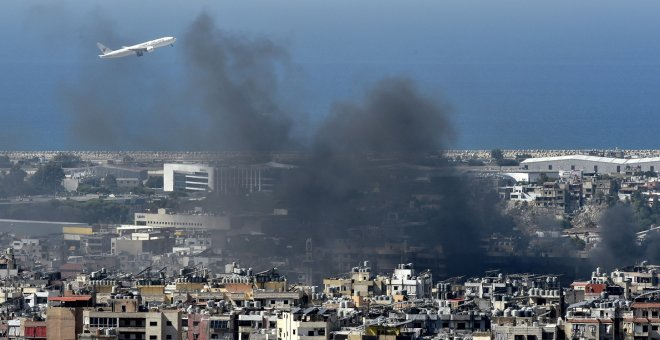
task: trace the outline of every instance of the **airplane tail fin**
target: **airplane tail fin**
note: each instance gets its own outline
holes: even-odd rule
[[[97,45],[98,47],[104,55],[108,53],[113,51],[102,44],[98,42],[97,41]]]

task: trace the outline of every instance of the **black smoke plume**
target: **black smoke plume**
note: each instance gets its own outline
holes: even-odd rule
[[[213,150],[219,147],[229,150],[240,150],[260,152],[278,150],[292,146],[290,138],[291,118],[282,108],[278,100],[277,88],[280,84],[277,73],[285,71],[290,62],[286,49],[265,38],[254,39],[230,34],[216,28],[210,15],[202,14],[197,18],[183,38],[184,61],[187,66],[189,94],[201,102],[201,108],[210,123],[207,140]]]
[[[392,243],[395,247],[391,261],[405,261],[430,250],[435,261],[445,261],[450,272],[474,272],[488,268],[481,261],[486,253],[480,241],[495,232],[508,233],[512,223],[501,216],[496,205],[497,200],[483,183],[472,181],[445,164],[441,153],[454,136],[448,117],[448,107],[434,94],[425,93],[408,77],[390,77],[377,81],[359,100],[336,103],[307,143],[298,143],[292,136],[297,116],[280,98],[285,76],[290,70],[291,62],[286,49],[267,39],[230,34],[217,28],[209,15],[201,14],[178,40],[175,50],[181,54],[182,74],[177,76],[162,71],[169,66],[150,63],[149,57],[84,62],[79,82],[63,86],[62,98],[74,121],[72,134],[78,142],[90,148],[121,149],[155,149],[229,150],[265,153],[296,148],[306,156],[296,169],[286,173],[276,195],[276,206],[292,208],[297,220],[277,231],[283,238],[304,240],[309,237],[322,246],[337,241],[352,243],[364,252],[355,261],[374,257],[376,248]],[[94,46],[94,39],[102,39],[102,34],[94,34],[84,39],[86,46]],[[365,237],[349,237],[354,230]]]
[[[149,60],[150,56],[88,61],[96,39],[107,41],[108,46],[119,47],[127,41],[114,36],[111,23],[99,19],[102,29],[87,29],[81,40],[89,49],[76,84],[66,84],[60,91],[63,106],[72,116],[72,136],[76,144],[91,148],[111,149],[218,150],[265,152],[293,147],[291,136],[293,114],[283,108],[278,90],[282,85],[282,76],[291,70],[289,56],[284,48],[265,38],[252,38],[230,34],[216,27],[211,17],[203,12],[190,26],[183,36],[179,37],[174,51],[158,51],[154,53],[180,53],[181,75],[168,72],[171,65],[155,63]]]
[[[444,104],[421,93],[412,79],[401,77],[389,77],[381,80],[368,90],[361,103],[342,102],[334,105],[330,114],[320,127],[317,134],[314,147],[317,154],[335,156],[351,154],[379,154],[411,157],[428,155],[442,150],[452,133],[446,113],[448,109]]]
[[[605,268],[609,270],[633,264],[641,259],[644,254],[644,250],[637,244],[636,235],[637,227],[634,223],[634,218],[632,210],[629,206],[620,205],[609,209],[604,214],[599,223],[599,230],[600,242],[597,247],[591,251],[590,258],[595,265]]]
[[[487,268],[482,260],[486,254],[481,242],[495,232],[509,233],[512,223],[501,215],[496,205],[497,199],[490,190],[490,186],[461,175],[442,161],[443,148],[453,135],[449,122],[447,106],[435,97],[421,92],[410,78],[403,77],[390,77],[377,82],[358,102],[345,102],[334,105],[331,113],[320,125],[311,148],[309,158],[289,179],[283,200],[297,209],[309,224],[309,230],[303,235],[309,235],[323,243],[345,238],[343,242],[363,249],[365,258],[372,258],[382,245],[391,244],[403,254],[392,261],[401,261],[416,256],[416,252],[427,252],[444,257],[447,273],[474,273]],[[386,266],[392,266],[391,260]]]

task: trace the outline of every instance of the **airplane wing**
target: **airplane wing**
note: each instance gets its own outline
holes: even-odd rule
[[[125,47],[126,49],[137,52],[140,51],[145,52],[149,52],[153,51],[154,47],[155,46],[147,46],[143,47],[137,46],[133,46],[131,47]]]
[[[153,51],[155,47],[151,46],[146,46],[148,47],[128,47],[125,49],[135,52],[138,56],[142,56],[145,53],[149,53]]]

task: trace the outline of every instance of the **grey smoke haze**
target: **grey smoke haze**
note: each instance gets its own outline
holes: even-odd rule
[[[285,206],[301,212],[302,223],[282,232],[290,237],[313,237],[317,243],[345,236],[348,229],[367,224],[379,224],[390,211],[402,210],[410,203],[411,195],[419,192],[437,195],[441,203],[438,209],[410,218],[426,222],[414,229],[380,236],[386,241],[398,243],[407,238],[412,246],[441,247],[453,266],[453,271],[485,269],[479,263],[484,254],[479,239],[493,232],[509,233],[512,223],[501,216],[496,206],[497,199],[484,191],[485,187],[457,174],[449,167],[440,166],[442,151],[453,137],[448,115],[448,107],[433,93],[425,93],[408,77],[387,77],[377,82],[357,100],[338,102],[320,123],[308,144],[300,144],[291,137],[297,118],[281,101],[282,79],[292,65],[286,49],[267,39],[233,35],[218,29],[209,15],[201,14],[178,41],[175,51],[181,55],[185,73],[175,78],[148,60],[150,56],[84,63],[78,83],[65,85],[61,96],[73,117],[73,136],[90,148],[117,149],[149,148],[267,152],[299,147],[308,154],[308,159],[287,177],[277,199]],[[426,183],[395,176],[399,169],[424,168],[420,160],[431,162],[441,172]],[[371,162],[368,157],[387,158],[387,162]],[[84,43],[94,47],[95,41],[85,38]],[[89,33],[96,39],[104,34]],[[171,53],[165,48],[155,53]]]
[[[436,100],[420,92],[412,80],[405,77],[389,77],[381,80],[365,93],[360,102],[344,102],[334,105],[332,111],[321,123],[318,128],[311,146],[309,159],[287,186],[287,196],[303,206],[306,213],[321,215],[326,214],[337,215],[333,209],[351,203],[349,199],[368,189],[369,165],[366,161],[366,155],[394,157],[400,162],[407,160],[434,154],[440,154],[451,131],[446,114],[446,107]]]
[[[657,235],[653,235],[640,245],[637,243],[636,236],[638,228],[634,223],[634,218],[632,208],[627,205],[619,205],[609,209],[603,216],[599,224],[601,242],[597,248],[593,249],[590,255],[592,261],[595,265],[603,267],[610,270],[637,263],[643,260],[658,261],[659,259],[660,239]]]
[[[283,108],[278,91],[284,74],[288,73],[290,62],[286,49],[265,38],[253,38],[230,34],[217,28],[211,17],[202,12],[190,26],[184,35],[178,38],[178,43],[174,51],[160,51],[156,53],[180,53],[183,72],[179,75],[168,73],[167,66],[150,61],[149,56],[90,62],[82,62],[80,76],[75,84],[66,84],[60,92],[63,105],[72,116],[72,135],[76,143],[88,148],[115,149],[146,149],[233,150],[257,152],[265,152],[293,147],[291,135],[293,114]],[[117,47],[122,44],[111,42],[123,40],[112,36],[112,24],[101,19],[94,21],[81,41],[90,48],[95,45],[95,39],[106,39],[108,46]]]
[[[496,205],[497,198],[488,186],[458,174],[452,167],[444,166],[438,161],[446,144],[454,135],[448,117],[448,107],[434,96],[424,93],[418,89],[413,80],[405,77],[388,77],[379,81],[356,102],[344,102],[334,105],[332,111],[320,125],[312,146],[309,159],[289,180],[283,200],[297,209],[310,224],[307,234],[322,242],[344,237],[349,234],[349,230],[373,223],[381,225],[383,217],[393,211],[405,212],[414,194],[426,193],[439,197],[440,204],[437,209],[428,209],[420,215],[408,217],[409,221],[422,221],[417,226],[403,230],[401,225],[383,226],[378,235],[368,236],[374,242],[401,244],[405,240],[410,247],[425,247],[429,250],[441,248],[447,259],[447,271],[451,273],[477,272],[486,268],[483,262],[484,251],[479,240],[495,232],[510,233],[513,222],[502,216]],[[428,182],[420,182],[405,175],[425,173],[426,169],[433,174]],[[319,228],[314,226],[331,220],[332,228]],[[349,238],[344,242],[358,242],[364,245],[367,240]],[[376,159],[385,158],[385,162],[369,161],[367,155]],[[430,162],[433,167],[423,167],[424,162]]]
[[[182,39],[183,51],[188,68],[190,92],[196,92],[195,98],[201,100],[203,112],[209,117],[210,127],[208,141],[213,145],[230,150],[271,151],[293,146],[290,141],[291,117],[283,110],[278,102],[278,72],[283,72],[290,62],[287,51],[282,47],[265,38],[250,38],[229,34],[216,28],[212,18],[203,13],[195,21]]]
[[[660,233],[656,232],[652,234],[647,236],[647,238],[643,241],[641,246],[644,251],[643,256],[644,259],[649,261],[652,263],[660,263]]]
[[[389,77],[381,80],[368,90],[361,103],[343,102],[334,105],[330,114],[320,127],[315,142],[315,147],[319,152],[341,155],[356,153],[372,153],[413,157],[438,152],[444,148],[452,133],[446,113],[448,109],[444,104],[421,93],[413,80],[405,77]]]

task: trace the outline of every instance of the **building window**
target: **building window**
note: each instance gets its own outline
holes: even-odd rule
[[[552,165],[548,165],[548,170],[552,170]]]
[[[596,165],[594,165],[594,173],[597,173],[598,171],[598,166]]]
[[[650,166],[650,171],[653,172],[654,172],[654,166]]]
[[[157,326],[157,321],[151,321],[150,324],[150,326]]]
[[[150,335],[149,338],[151,340],[156,340],[159,338],[155,335]]]
[[[168,326],[172,326],[172,322],[170,321],[166,321],[166,325]]]
[[[210,320],[210,322],[209,327],[212,329],[228,329],[229,327],[229,322],[226,320]]]
[[[166,339],[169,340],[173,339],[172,338],[172,335],[168,335],[170,334],[166,335]]]
[[[575,170],[575,165],[571,165],[571,170]]]
[[[620,173],[621,171],[621,167],[619,166],[618,165],[616,169],[617,173]]]

